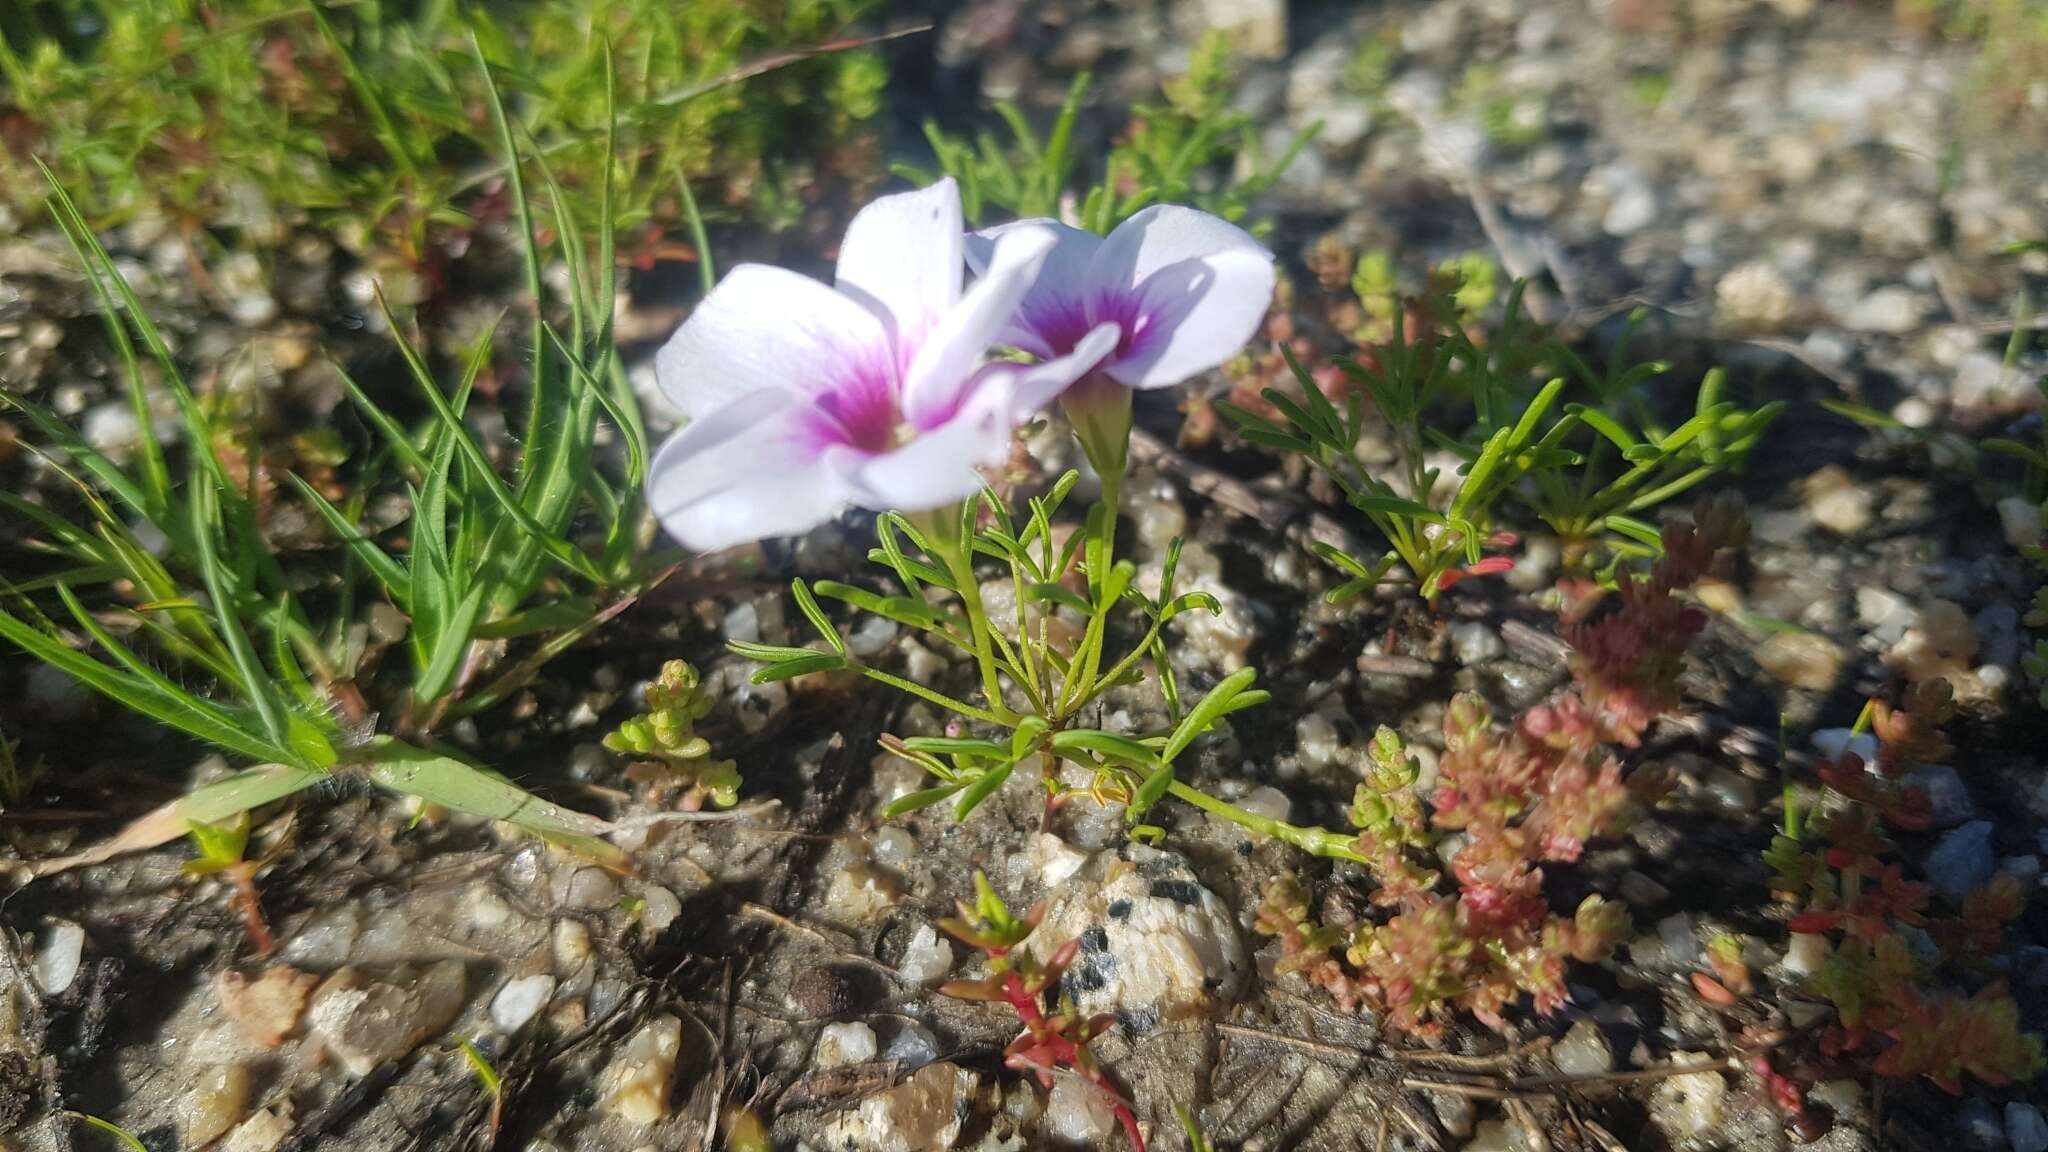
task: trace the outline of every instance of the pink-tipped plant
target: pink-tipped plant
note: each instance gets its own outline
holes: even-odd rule
[[[1135,1152],[1145,1152],[1146,1145],[1129,1101],[1115,1086],[1090,1049],[1091,1040],[1115,1023],[1113,1015],[1079,1016],[1070,998],[1059,997],[1051,1009],[1045,1003],[1079,950],[1079,939],[1068,940],[1043,961],[1018,948],[1041,923],[1046,909],[1041,901],[1020,917],[1014,916],[990,885],[984,873],[975,872],[976,903],[959,902],[959,916],[939,921],[942,931],[985,954],[989,975],[979,980],[952,981],[940,987],[943,994],[966,1001],[1006,1003],[1016,1012],[1024,1029],[1004,1050],[1006,1066],[1031,1074],[1048,1090],[1057,1074],[1073,1074],[1104,1097]]]
[[[1885,830],[1923,831],[1929,824],[1927,796],[1903,781],[1911,765],[1945,760],[1952,750],[1940,729],[1953,710],[1947,683],[1931,681],[1907,690],[1898,706],[1874,699],[1858,721],[1880,739],[1874,765],[1849,750],[1820,762],[1816,774],[1834,801],[1805,814],[1788,790],[1785,823],[1763,858],[1773,871],[1771,889],[1789,906],[1788,931],[1821,939],[1824,955],[1805,988],[1833,1006],[1834,1016],[1819,1037],[1822,1056],[1861,1064],[1880,1075],[1897,1078],[1925,1077],[1948,1092],[1961,1094],[1966,1077],[1995,1087],[2033,1078],[2048,1068],[2042,1037],[2021,1030],[2016,1006],[2002,980],[1983,980],[1984,960],[2002,949],[2008,929],[2025,912],[2025,891],[2018,877],[2004,872],[1964,895],[1951,915],[1935,911],[1927,884],[1909,878]]]
[[[1677,703],[1677,679],[1686,647],[1705,623],[1681,593],[1709,570],[1720,550],[1742,539],[1740,507],[1715,502],[1694,523],[1665,530],[1666,552],[1645,578],[1622,573],[1617,606],[1600,617],[1581,616],[1570,628],[1576,686],[1502,727],[1478,696],[1459,695],[1446,710],[1438,775],[1425,806],[1414,790],[1420,769],[1395,732],[1382,727],[1369,748],[1371,766],[1353,801],[1354,855],[1368,864],[1378,885],[1371,902],[1393,912],[1383,923],[1361,922],[1345,933],[1316,923],[1306,895],[1290,877],[1267,887],[1256,927],[1282,941],[1282,970],[1299,972],[1350,1008],[1362,1002],[1383,1010],[1397,1029],[1430,1036],[1461,1010],[1504,1032],[1508,1011],[1526,995],[1537,1013],[1549,1014],[1565,1004],[1567,964],[1600,962],[1628,934],[1630,922],[1621,906],[1592,895],[1568,916],[1553,913],[1544,894],[1544,865],[1575,863],[1589,842],[1620,833],[1636,809],[1641,786],[1626,777],[1611,747],[1637,744],[1651,719]],[[1464,837],[1444,876],[1432,867],[1444,837]]]

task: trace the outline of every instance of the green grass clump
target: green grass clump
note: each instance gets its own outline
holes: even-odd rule
[[[244,244],[277,244],[285,233],[279,214],[301,213],[338,235],[424,263],[438,233],[463,234],[501,204],[490,102],[465,58],[473,37],[518,111],[520,134],[553,163],[580,219],[594,222],[608,166],[600,152],[607,85],[616,85],[616,221],[652,244],[682,220],[674,179],[714,182],[713,197],[762,222],[785,215],[797,173],[771,158],[792,140],[836,139],[875,113],[886,72],[873,50],[820,52],[869,6],[868,0],[798,0],[770,7],[738,0],[538,0],[491,6],[368,0],[345,4],[308,0],[171,0],[29,0],[0,10],[0,197],[28,208],[40,189],[30,159],[47,161],[96,226],[158,211],[194,228],[236,225]]]
[[[384,314],[428,419],[410,428],[348,379],[349,394],[383,443],[357,465],[339,505],[297,475],[289,487],[331,530],[334,552],[280,557],[265,534],[269,508],[256,497],[253,468],[231,466],[239,432],[188,384],[163,337],[60,182],[48,172],[49,210],[83,261],[138,419],[148,426],[152,371],[175,401],[186,447],[181,465],[153,438],[144,438],[132,465],[116,464],[50,410],[9,390],[0,399],[34,425],[49,469],[72,483],[76,504],[60,508],[9,492],[0,501],[47,563],[42,574],[1,586],[0,637],[130,708],[257,766],[186,797],[178,811],[190,826],[217,824],[340,773],[357,773],[433,804],[508,821],[597,857],[616,859],[601,822],[542,803],[508,781],[464,762],[436,740],[444,726],[502,704],[548,660],[612,617],[654,578],[640,497],[645,438],[611,338],[615,254],[608,226],[592,254],[568,196],[539,152],[518,150],[480,49],[471,55],[502,156],[530,158],[548,194],[540,205],[528,194],[523,163],[508,167],[509,194],[523,250],[531,318],[521,447],[503,467],[463,418],[493,345],[487,332],[451,386],[441,382],[391,310]],[[400,654],[388,657],[357,623],[365,607],[381,599],[406,620]],[[549,323],[541,269],[558,260],[570,270],[564,327]],[[397,525],[365,523],[367,504],[385,493],[401,496],[410,516]],[[596,451],[601,421],[624,443],[616,462]],[[600,220],[610,219],[611,184],[600,187]]]

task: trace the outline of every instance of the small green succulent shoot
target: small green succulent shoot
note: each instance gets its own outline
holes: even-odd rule
[[[241,812],[220,823],[190,821],[190,837],[198,854],[196,858],[185,863],[183,869],[186,874],[194,876],[211,875],[227,871],[243,863],[251,831],[251,818],[247,812]]]
[[[715,807],[728,808],[737,803],[741,779],[734,761],[712,759],[710,742],[696,731],[696,724],[710,714],[716,703],[715,697],[703,691],[698,671],[685,660],[666,661],[658,678],[646,690],[647,712],[626,719],[619,728],[603,737],[603,746],[616,754],[633,759],[628,778],[648,784],[660,795],[681,789],[684,808],[695,809],[708,800]]]

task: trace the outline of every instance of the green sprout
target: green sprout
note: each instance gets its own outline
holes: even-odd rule
[[[685,807],[696,808],[707,799],[716,807],[727,808],[737,803],[740,777],[732,760],[712,760],[710,742],[696,732],[695,724],[709,714],[717,700],[702,691],[697,670],[686,661],[674,660],[665,663],[658,679],[647,688],[647,712],[628,719],[602,741],[607,750],[634,759],[629,775],[654,787],[661,794],[681,787],[685,795]]]

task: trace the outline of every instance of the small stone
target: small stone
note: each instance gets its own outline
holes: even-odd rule
[[[979,1077],[953,1063],[927,1063],[895,1087],[866,1097],[857,1109],[838,1118],[827,1129],[826,1142],[831,1148],[875,1152],[930,1152],[955,1146],[972,1101]]]
[[[557,888],[555,894],[559,903],[566,907],[586,911],[607,909],[616,905],[619,898],[619,889],[616,879],[606,869],[595,867],[576,867],[565,876],[561,872],[556,873]]]
[[[95,407],[87,412],[79,430],[89,445],[119,463],[124,463],[141,441],[141,427],[132,408],[126,403],[109,402]]]
[[[1476,1111],[1473,1101],[1469,1097],[1438,1093],[1428,1093],[1427,1097],[1437,1118],[1447,1133],[1455,1139],[1463,1139],[1474,1135],[1476,1121]]]
[[[71,987],[81,967],[85,935],[83,928],[69,921],[53,921],[51,927],[44,933],[32,963],[31,972],[38,988],[47,996],[60,996]]]
[[[1811,976],[1821,971],[1832,953],[1831,945],[1825,936],[1817,933],[1793,933],[1790,938],[1782,966],[1787,973],[1797,976]]]
[[[296,1031],[307,1004],[320,978],[287,965],[277,964],[267,968],[253,980],[232,969],[221,972],[215,981],[215,991],[224,1011],[244,1038],[264,1049],[275,1048]]]
[[[1662,945],[1664,962],[1669,967],[1676,969],[1688,968],[1699,962],[1701,952],[1694,919],[1690,913],[1678,912],[1657,922],[1657,934]]]
[[[490,1014],[493,1024],[501,1031],[508,1034],[516,1033],[545,1007],[552,997],[556,986],[555,977],[543,973],[522,977],[507,981],[493,998],[490,1007]]]
[[[1957,1116],[1965,1141],[1970,1145],[1985,1149],[1997,1149],[2002,1142],[2004,1133],[1998,1112],[1988,1099],[1980,1095],[1969,1098],[1959,1110]]]
[[[1592,1076],[1607,1073],[1613,1069],[1614,1059],[1612,1048],[1600,1027],[1591,1019],[1581,1019],[1573,1025],[1552,1049],[1551,1056],[1559,1072],[1568,1076]]]
[[[2030,1103],[2014,1101],[2005,1105],[2005,1137],[2014,1152],[2048,1152],[2048,1121],[2038,1107]]]
[[[1454,654],[1462,666],[1471,667],[1486,663],[1504,654],[1506,650],[1504,643],[1496,630],[1481,621],[1467,621],[1452,624],[1449,631]]]
[[[1954,766],[1943,765],[1921,765],[1905,776],[1903,782],[1906,787],[1920,789],[1928,798],[1930,826],[1937,829],[1952,828],[1974,816],[1974,804],[1963,778]]]
[[[1806,510],[1815,523],[1837,535],[1848,537],[1860,533],[1870,525],[1873,519],[1873,500],[1871,491],[1857,483],[1846,471],[1837,465],[1829,465],[1808,477],[1802,484]]]
[[[2008,544],[2016,550],[2039,546],[2043,538],[2043,513],[2040,506],[2019,496],[2009,496],[1998,500],[1996,507],[2004,536]]]
[[[1472,1133],[1470,1140],[1463,1146],[1464,1152],[1537,1152],[1542,1146],[1540,1133],[1534,1140],[1521,1123],[1503,1119],[1490,1119],[1480,1123]]]
[[[1661,1082],[1652,1094],[1650,1102],[1650,1120],[1674,1147],[1719,1129],[1722,1123],[1723,1106],[1727,1093],[1725,1081],[1718,1072],[1708,1071],[1671,1077]],[[1672,1063],[1682,1066],[1689,1063],[1705,1064],[1711,1061],[1704,1053],[1679,1051],[1672,1054]]]
[[[869,1062],[875,1059],[878,1049],[878,1040],[872,1028],[866,1023],[854,1021],[826,1025],[821,1031],[814,1052],[814,1063],[822,1069]]]
[[[287,1139],[294,1127],[289,1103],[258,1111],[236,1127],[219,1146],[218,1152],[275,1152]]]
[[[1035,865],[1036,879],[1047,889],[1057,888],[1076,873],[1087,860],[1087,856],[1054,834],[1042,831],[1031,838],[1022,857]]]
[[[879,917],[895,904],[900,893],[900,886],[894,877],[863,861],[852,861],[834,875],[827,892],[825,903],[830,917],[834,922],[851,927],[867,923]]]
[[[1918,619],[1918,613],[1906,599],[1886,589],[1874,586],[1866,586],[1856,590],[1857,620],[1876,642],[1887,647],[1897,642]]]
[[[683,1033],[679,1018],[663,1014],[640,1028],[599,1075],[599,1111],[633,1125],[651,1126],[669,1115],[672,1082]]]
[[[246,1112],[250,1094],[250,1077],[247,1068],[237,1063],[204,1068],[190,1091],[178,1101],[179,1123],[186,1147],[196,1148],[211,1143],[236,1124]]]
[[[919,1068],[937,1059],[939,1052],[937,1039],[930,1030],[914,1024],[906,1024],[892,1037],[883,1054],[884,1060],[902,1065],[907,1069]]]
[[[1201,882],[1182,857],[1129,844],[1119,852],[1098,854],[1083,873],[1057,894],[1044,922],[1024,946],[1042,959],[1069,940],[1080,939],[1080,951],[1062,979],[1062,990],[1074,996],[1083,1013],[1119,1012],[1127,1028],[1141,1033],[1160,1020],[1187,1018],[1235,995],[1251,966],[1232,911]]]
[[[1840,1079],[1816,1083],[1807,1091],[1807,1101],[1827,1107],[1836,1124],[1863,1124],[1864,1097],[1862,1086],[1854,1080]]]
[[[359,916],[353,906],[343,905],[314,915],[300,930],[281,946],[279,958],[293,965],[314,970],[326,970],[340,967],[348,962],[361,929]]]
[[[657,885],[650,885],[642,893],[643,906],[640,919],[650,932],[658,934],[666,930],[682,912],[682,904],[677,895],[668,888]]]
[[[1736,266],[1723,275],[1716,286],[1716,322],[1723,327],[1741,331],[1768,332],[1784,327],[1791,318],[1795,301],[1793,289],[1780,272],[1767,261],[1753,261]]]
[[[898,972],[906,982],[919,986],[930,986],[944,980],[951,969],[954,959],[953,947],[929,925],[921,925],[913,935],[898,965]]]
[[[369,982],[355,969],[345,968],[332,975],[314,992],[308,1015],[309,1029],[351,1076],[363,1077],[380,1065],[403,1058],[425,1040],[440,1033],[456,1018],[464,999],[465,974],[461,962],[450,960],[435,964],[410,979],[401,977],[390,982]]]
[[[1951,901],[1957,901],[1989,880],[1994,870],[1992,839],[1994,827],[1990,821],[1979,820],[1967,823],[1944,834],[1925,862],[1928,881],[1936,893]]]
[[[1199,0],[1192,7],[1201,29],[1227,33],[1233,56],[1254,59],[1279,59],[1287,54],[1288,38],[1287,4],[1282,0]]]
[[[1927,311],[1925,299],[1918,293],[1895,284],[1877,289],[1856,303],[1842,320],[1850,328],[1856,331],[1897,335],[1907,334],[1919,327]]]
[[[1324,768],[1337,761],[1343,751],[1342,741],[1332,719],[1320,712],[1311,712],[1296,721],[1296,753],[1303,767],[1312,770]]]
[[[1055,1080],[1047,1102],[1045,1119],[1053,1135],[1060,1140],[1085,1147],[1103,1147],[1116,1127],[1115,1111],[1102,1091],[1093,1085],[1074,1076],[1061,1076]]]
[[[1844,658],[1840,648],[1830,640],[1820,634],[1801,632],[1779,632],[1768,637],[1756,650],[1755,657],[1759,665],[1772,677],[1789,686],[1813,692],[1825,692],[1831,690],[1839,678]]]
[[[565,918],[557,921],[552,931],[550,946],[554,965],[558,974],[565,977],[573,975],[591,960],[593,949],[588,928],[579,921]]]
[[[1291,813],[1292,803],[1286,793],[1269,785],[1262,785],[1251,790],[1237,800],[1238,805],[1246,811],[1284,823]]]

